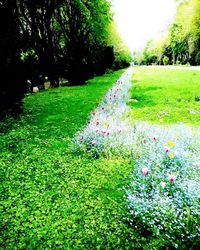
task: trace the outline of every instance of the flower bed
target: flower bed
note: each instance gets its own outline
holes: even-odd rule
[[[200,134],[199,130],[194,130],[183,125],[168,127],[170,128],[146,124],[139,124],[135,134],[136,140],[135,146],[133,149],[134,169],[131,175],[131,182],[127,190],[127,195],[128,209],[130,214],[129,219],[131,224],[145,235],[150,234],[159,239],[161,245],[170,243],[173,247],[177,248],[185,242],[190,242],[197,241],[200,234],[199,228],[200,224],[200,187],[199,183],[200,179],[200,158],[199,154],[200,144]]]
[[[90,121],[87,127],[76,136],[73,143],[73,150],[77,152],[78,151],[85,152],[90,154],[95,157],[102,155],[110,156],[114,154],[124,153],[127,149],[131,153],[130,147],[131,137],[127,142],[127,134],[130,134],[130,130],[133,128],[125,118],[125,116],[128,112],[129,108],[126,104],[127,99],[129,95],[128,92],[130,87],[130,83],[131,69],[130,69],[125,73],[121,77],[115,84],[112,89],[109,90],[105,97],[103,101],[91,115]]]
[[[130,184],[126,191],[127,206],[129,215],[125,216],[131,226],[136,228],[143,235],[147,237],[150,235],[158,238],[159,244],[176,248],[180,247],[180,241],[185,242],[197,242],[200,235],[200,187],[199,183],[200,179],[200,129],[191,127],[181,124],[166,127],[162,126],[145,123],[135,123],[134,125],[129,121],[128,114],[129,108],[126,104],[129,97],[131,70],[130,68],[116,83],[110,91],[108,92],[103,101],[92,114],[90,122],[86,128],[78,134],[74,140],[73,149],[77,152],[83,152],[88,153],[95,157],[103,156],[112,157],[119,156],[129,157],[133,163],[133,172],[131,173]]]

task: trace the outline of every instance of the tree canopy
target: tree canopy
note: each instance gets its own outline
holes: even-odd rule
[[[26,80],[30,80],[33,86],[44,88],[44,79],[48,78],[52,87],[59,87],[59,78],[65,78],[71,85],[80,84],[84,84],[87,80],[95,75],[104,74],[107,69],[115,69],[127,66],[131,60],[130,53],[117,34],[117,42],[116,39],[116,32],[111,33],[111,27],[113,24],[113,15],[111,11],[111,2],[107,0],[24,0],[3,0],[0,6],[1,37],[0,44],[1,59],[0,63],[1,69],[4,69],[6,82],[1,79],[0,90],[0,96],[3,101],[1,106],[5,108],[15,103],[15,99],[21,100],[23,94],[26,90]],[[9,75],[13,75],[15,80],[9,78]],[[11,93],[12,92],[17,93],[14,98]],[[10,74],[10,72],[14,70],[16,74]],[[118,49],[123,46],[123,49]],[[7,102],[6,106],[4,102]]]
[[[200,4],[200,0],[182,0],[177,2],[177,10],[175,18],[173,22],[169,27],[165,35],[160,38],[160,40],[155,40],[148,42],[138,62],[144,64],[153,64],[151,63],[160,64],[164,64],[163,59],[167,57],[169,64],[183,64],[200,65]]]

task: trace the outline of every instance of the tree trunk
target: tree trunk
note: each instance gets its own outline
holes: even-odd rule
[[[173,52],[173,64],[174,66],[176,62],[176,58],[174,50]]]
[[[55,88],[59,87],[59,78],[54,77],[50,77],[50,86],[51,88]]]

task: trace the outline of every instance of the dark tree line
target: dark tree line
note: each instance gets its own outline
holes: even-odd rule
[[[1,72],[0,79],[0,114],[6,109],[10,109],[14,104],[18,104],[20,103],[25,86],[25,80],[23,76],[23,67],[22,62],[20,59],[20,51],[22,39],[20,31],[19,22],[19,18],[17,10],[16,1],[14,0],[2,0],[0,3],[0,22],[1,26],[0,39],[0,68]],[[15,106],[18,107],[18,105]]]
[[[40,88],[44,88],[45,77],[48,77],[51,87],[58,87],[60,77],[64,78],[68,80],[71,85],[84,84],[87,80],[95,75],[100,75],[105,73],[106,69],[115,68],[117,64],[116,58],[112,44],[108,43],[108,38],[109,26],[112,21],[112,15],[110,9],[110,3],[106,0],[5,0],[0,1],[0,23],[1,27],[0,36],[0,63],[2,74],[0,85],[0,100],[1,108],[0,112],[11,107],[20,101],[27,87],[26,83],[27,79],[31,80],[32,84]]]

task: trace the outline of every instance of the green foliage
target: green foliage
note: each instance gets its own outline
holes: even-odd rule
[[[194,100],[196,96],[198,96],[200,72],[191,70],[164,69],[156,68],[147,68],[139,67],[134,69],[133,86],[131,92],[132,98],[129,103],[132,108],[131,115],[136,119],[158,123],[174,123],[178,122],[191,123],[198,125],[200,125],[200,103]]]
[[[115,69],[124,68],[130,65],[131,61],[132,61],[132,57],[130,49],[129,49],[127,44],[123,41],[120,35],[117,30],[116,24],[112,22],[109,27],[108,45],[111,46],[113,46],[114,50],[114,54],[115,58],[114,60],[113,67]]]
[[[73,85],[82,84],[92,77],[97,74],[103,74],[107,68],[111,68],[113,61],[113,52],[111,46],[108,48],[107,42],[108,38],[108,31],[109,25],[112,20],[111,5],[109,1],[105,0],[89,0],[91,1],[79,0],[43,1],[39,0],[36,4],[29,0],[17,1],[18,9],[18,13],[21,23],[21,31],[24,42],[24,48],[21,50],[26,52],[22,55],[23,59],[27,59],[28,55],[33,49],[38,59],[38,64],[34,66],[37,70],[39,75],[48,76],[51,83],[51,87],[59,87],[59,77],[64,77]],[[33,67],[34,62],[29,63],[29,68]],[[31,75],[32,69],[29,74]]]
[[[177,8],[175,20],[173,22],[168,28],[164,36],[162,34],[159,40],[149,41],[143,51],[142,59],[137,60],[139,64],[153,64],[151,63],[162,64],[163,62],[162,60],[165,55],[169,58],[169,64],[187,64],[196,65],[195,57],[200,48],[200,28],[200,4],[199,0],[184,0],[182,1],[177,1]]]
[[[27,61],[30,57],[35,59],[38,60],[38,57],[33,49],[31,49],[25,52],[22,51],[21,54],[21,59],[23,62]]]
[[[142,64],[149,65],[156,64],[157,60],[156,44],[155,43],[153,40],[149,40],[147,43],[145,48],[142,53],[142,57],[140,63],[138,64]]]
[[[195,61],[197,64],[198,65],[200,65],[200,51],[196,54]]]

